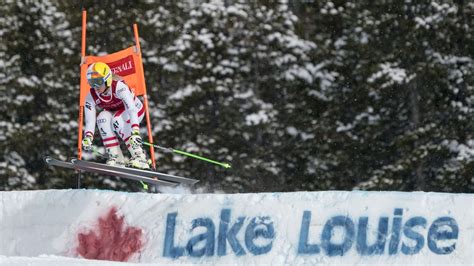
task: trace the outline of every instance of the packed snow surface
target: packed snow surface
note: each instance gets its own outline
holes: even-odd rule
[[[132,193],[92,190],[46,190],[38,191],[0,192],[0,265],[113,265],[119,261],[131,264],[160,264],[301,265],[332,265],[336,264],[355,265],[392,265],[417,264],[472,265],[474,241],[474,194],[378,192],[344,191],[241,194],[162,194]]]

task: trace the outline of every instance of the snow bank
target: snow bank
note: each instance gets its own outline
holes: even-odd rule
[[[27,262],[36,265],[72,265],[78,262],[78,258],[124,261],[131,263],[187,264],[191,263],[208,264],[322,264],[364,264],[383,265],[406,264],[472,264],[474,241],[474,195],[468,194],[377,192],[311,192],[244,194],[210,194],[190,195],[130,193],[90,190],[49,190],[45,191],[0,192],[0,265],[21,265]]]

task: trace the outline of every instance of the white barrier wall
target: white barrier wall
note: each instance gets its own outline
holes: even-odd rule
[[[132,193],[90,190],[50,190],[46,191],[0,192],[0,257],[11,256],[32,257],[47,255],[113,260],[133,262],[177,263],[282,264],[442,264],[447,265],[462,264],[471,265],[473,261],[474,239],[474,194],[375,192],[302,192],[288,193],[179,195]]]

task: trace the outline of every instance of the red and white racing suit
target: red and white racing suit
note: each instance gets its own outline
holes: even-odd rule
[[[85,135],[89,133],[94,135],[96,122],[105,147],[109,148],[121,145],[117,136],[126,142],[130,138],[133,127],[138,127],[144,116],[144,107],[142,103],[134,94],[126,84],[122,81],[113,80],[111,87],[106,94],[99,95],[92,87],[86,97],[85,106]],[[103,110],[96,116],[96,106]]]

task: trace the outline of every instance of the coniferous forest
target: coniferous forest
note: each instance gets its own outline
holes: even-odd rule
[[[77,143],[82,9],[88,10],[87,55],[102,55],[134,45],[133,22],[138,24],[145,71],[154,141],[161,146],[175,148],[233,164],[230,170],[187,157],[156,151],[158,171],[201,179],[197,186],[207,192],[220,191],[232,193],[282,191],[354,190],[474,192],[474,2],[461,0],[442,1],[358,0],[243,1],[237,0],[205,1],[56,1],[3,0],[0,10],[0,190],[63,189],[76,187],[76,173],[68,169],[47,167],[42,159],[47,154],[66,161],[77,156]],[[83,187],[135,191],[136,183],[100,175],[88,174],[83,177]],[[97,132],[93,144],[102,146]],[[89,154],[89,160],[104,160]]]

